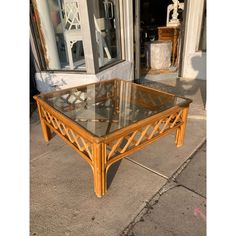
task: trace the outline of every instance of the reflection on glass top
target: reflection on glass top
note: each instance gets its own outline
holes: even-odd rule
[[[106,135],[139,121],[168,109],[176,105],[179,105],[187,101],[186,99],[138,85],[137,84],[120,80],[110,80],[98,83],[82,86],[75,88],[40,95],[41,98],[51,106],[68,117],[93,134],[99,137]]]

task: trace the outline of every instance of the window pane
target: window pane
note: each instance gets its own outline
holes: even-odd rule
[[[49,60],[55,60],[59,58],[60,65],[60,69],[86,71],[84,55],[83,43],[80,24],[80,15],[79,10],[80,10],[78,2],[74,2],[65,0],[47,0],[48,4],[49,11],[49,15],[53,28],[55,36],[57,52],[58,54],[58,58],[50,57]],[[47,68],[50,69],[56,69],[54,68]]]
[[[95,31],[98,51],[99,57],[99,67],[112,63],[121,59],[121,53],[120,32],[119,9],[118,0],[93,0],[94,7],[94,11]]]

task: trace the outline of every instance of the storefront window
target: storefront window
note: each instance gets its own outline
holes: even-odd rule
[[[119,60],[121,59],[121,53],[120,30],[119,7],[118,0],[93,0],[95,31],[97,44],[97,48],[99,57],[99,67],[101,67]]]
[[[46,68],[48,70],[63,70],[86,71],[86,68],[89,73],[99,72],[99,68],[121,60],[121,43],[120,30],[119,7],[119,0],[94,0],[90,2],[83,0],[32,0],[37,17],[36,22],[40,37],[40,44],[42,45]],[[87,69],[86,65],[85,60],[87,62]]]
[[[72,70],[76,70],[85,71],[86,67],[85,66],[84,52],[83,47],[82,33],[81,28],[79,8],[79,4],[75,2],[59,0],[47,0],[49,8],[50,14],[50,18],[52,22],[55,34],[57,50],[60,63],[61,69]]]

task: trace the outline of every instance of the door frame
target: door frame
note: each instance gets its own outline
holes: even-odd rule
[[[134,79],[136,83],[140,83],[140,0],[135,0],[134,3],[134,43],[135,47],[134,54],[135,52],[134,63]]]
[[[140,0],[135,0],[134,3],[133,10],[134,8],[134,55],[135,53],[134,62],[134,80],[136,83],[140,83],[140,74],[141,76],[140,69],[140,14]],[[187,17],[186,18],[187,12],[188,2],[189,1],[185,0],[183,1],[184,5],[183,20],[181,29],[180,40],[181,44],[179,46],[179,64],[177,69],[178,75],[178,77],[180,77],[182,73],[183,68],[184,46],[186,36],[185,33],[185,28]]]

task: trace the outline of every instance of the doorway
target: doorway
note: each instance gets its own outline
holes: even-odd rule
[[[169,0],[136,0],[134,3],[134,23],[135,27],[134,31],[135,39],[135,78],[138,83],[145,79],[152,80],[157,80],[167,78],[178,77],[180,66],[181,68],[181,56],[184,31],[184,0],[175,1]],[[177,17],[179,21],[179,25],[172,24],[171,20],[175,17],[173,8],[174,2],[178,2]]]

